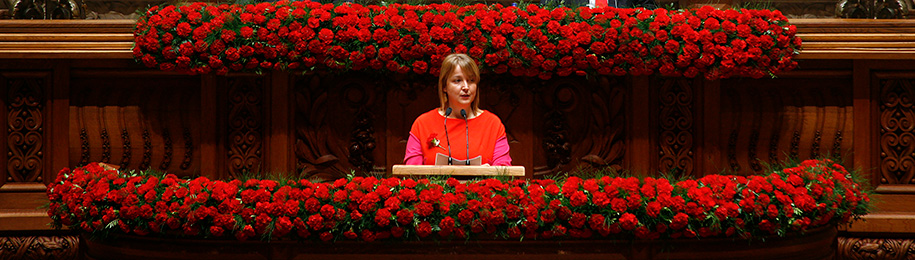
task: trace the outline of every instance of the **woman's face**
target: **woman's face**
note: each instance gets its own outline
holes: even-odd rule
[[[456,66],[449,77],[447,79],[447,83],[444,90],[448,97],[448,102],[450,107],[457,111],[464,109],[471,113],[471,105],[476,97],[477,83],[476,78],[470,78],[464,74],[460,66]]]

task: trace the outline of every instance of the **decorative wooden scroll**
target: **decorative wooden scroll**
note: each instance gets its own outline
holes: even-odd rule
[[[0,236],[0,254],[6,259],[77,259],[80,257],[79,252],[79,238],[76,236]]]
[[[880,90],[879,101],[879,153],[880,157],[879,169],[881,174],[880,179],[880,184],[915,184],[915,79],[910,78],[895,79],[879,79]]]
[[[693,92],[695,81],[684,79],[667,79],[659,82],[658,98],[658,125],[659,129],[658,144],[658,171],[662,173],[674,174],[674,176],[688,176],[693,174],[694,162],[695,131],[694,127],[695,121],[694,101],[695,97]]]
[[[908,13],[909,9],[908,5],[905,0],[840,0],[836,5],[837,16],[843,18],[893,19],[898,19],[905,18]]]
[[[50,74],[42,72],[34,73],[5,73],[0,76],[0,85],[4,90],[7,115],[5,115],[7,121],[5,141],[6,145],[6,166],[0,175],[0,185],[6,182],[41,182],[44,170],[45,131],[46,125],[44,108],[46,104],[45,94],[50,84]]]
[[[354,169],[364,174],[385,172],[385,167],[378,162],[384,160],[384,143],[376,141],[384,135],[384,130],[386,113],[384,99],[386,86],[367,76],[315,73],[296,77],[294,85],[295,104],[295,156],[298,162],[296,167],[302,174],[319,178],[330,179],[340,178]]]
[[[77,19],[85,17],[85,5],[82,0],[12,0],[10,4],[13,7],[11,12],[14,19]]]
[[[838,259],[858,260],[871,259],[911,259],[915,258],[915,240],[911,239],[875,238],[868,238],[848,237],[838,236]]]
[[[610,77],[600,77],[594,80],[586,80],[582,78],[570,77],[549,80],[535,92],[534,98],[537,102],[531,108],[539,118],[532,120],[533,131],[543,146],[536,147],[538,156],[534,159],[534,175],[552,174],[561,171],[568,172],[581,167],[611,168],[617,170],[624,168],[627,134],[625,130],[628,124],[626,112],[628,107],[627,96],[628,83],[624,78]]]
[[[228,114],[227,124],[228,132],[226,139],[227,161],[228,167],[227,171],[230,177],[237,177],[247,173],[259,173],[263,168],[263,150],[265,117],[264,110],[265,101],[264,92],[264,83],[262,77],[228,77],[226,85],[227,90]]]

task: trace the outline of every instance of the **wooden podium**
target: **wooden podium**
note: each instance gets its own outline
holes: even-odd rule
[[[444,165],[393,165],[392,172],[394,176],[437,175],[463,176],[468,177],[475,177],[479,176],[483,177],[500,176],[525,177],[525,170],[523,166],[466,166]]]

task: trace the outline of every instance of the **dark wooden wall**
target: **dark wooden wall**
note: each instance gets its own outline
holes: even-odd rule
[[[354,171],[368,175],[383,175],[402,159],[410,125],[416,116],[437,106],[433,77],[424,76],[382,75],[368,73],[294,72],[192,76],[147,69],[133,62],[130,53],[132,22],[29,23],[20,21],[0,24],[0,32],[9,35],[44,32],[48,37],[33,37],[31,44],[22,44],[23,37],[0,38],[0,125],[7,126],[0,141],[0,239],[24,244],[49,222],[41,208],[45,184],[53,180],[60,169],[97,161],[120,165],[126,169],[153,169],[190,177],[232,178],[248,172],[289,174],[329,179]],[[530,178],[588,167],[607,167],[655,177],[660,173],[694,176],[721,173],[751,174],[765,172],[768,163],[825,156],[840,158],[845,166],[865,172],[881,198],[873,215],[843,230],[839,254],[853,258],[913,250],[911,240],[898,239],[915,233],[915,47],[911,42],[915,22],[875,22],[851,20],[795,20],[805,44],[798,69],[775,78],[714,80],[654,77],[572,77],[543,80],[484,74],[481,83],[482,107],[497,114],[506,125],[514,164],[525,166]]]

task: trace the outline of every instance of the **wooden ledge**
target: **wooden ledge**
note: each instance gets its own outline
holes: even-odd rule
[[[78,58],[101,59],[133,59],[131,50],[134,43],[133,31],[136,25],[134,20],[0,20],[0,58],[13,59],[57,59]]]
[[[895,234],[915,234],[915,212],[886,212],[882,213],[872,213],[864,216],[860,219],[847,226],[840,227],[841,231],[856,233],[872,233]]]
[[[790,23],[798,27],[798,35],[802,40],[802,50],[797,58],[803,59],[915,59],[915,20],[905,19],[888,19],[884,20],[870,19],[791,19]]]
[[[6,183],[0,187],[0,193],[7,192],[39,192],[43,193],[47,190],[47,186],[42,183]]]

